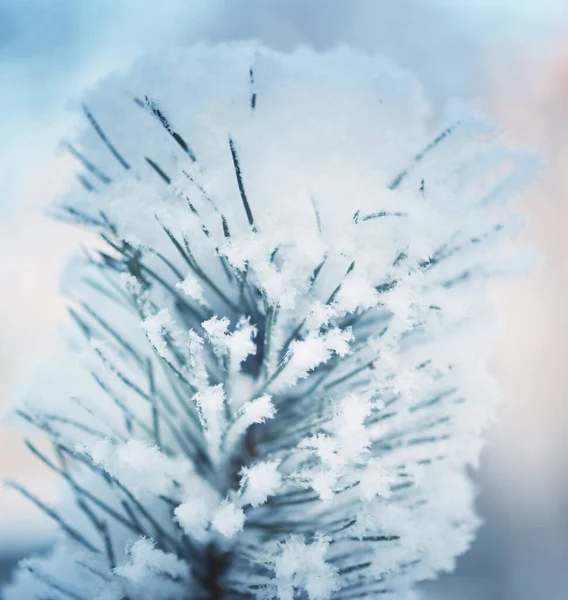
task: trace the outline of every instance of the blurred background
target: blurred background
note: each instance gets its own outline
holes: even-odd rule
[[[427,598],[461,600],[565,600],[568,596],[568,310],[568,163],[568,2],[561,0],[199,0],[0,0],[0,375],[0,411],[4,412],[30,366],[45,352],[66,309],[58,290],[58,273],[81,235],[44,217],[47,201],[68,185],[73,167],[57,156],[57,144],[75,128],[73,109],[84,89],[111,70],[123,68],[136,56],[174,42],[255,38],[283,50],[305,43],[322,49],[342,42],[385,54],[416,73],[436,108],[453,98],[462,98],[490,115],[514,144],[540,149],[546,162],[538,182],[519,202],[519,208],[530,217],[530,228],[520,243],[535,248],[544,260],[530,275],[514,281],[496,282],[491,291],[503,319],[491,366],[507,395],[476,477],[479,489],[478,509],[485,522],[471,550],[459,559],[456,571],[424,587]],[[48,546],[54,530],[41,514],[10,491],[0,488],[0,581],[5,580],[15,562],[30,550]],[[57,500],[57,483],[25,450],[20,433],[7,422],[0,425],[0,479],[16,478],[48,501]]]

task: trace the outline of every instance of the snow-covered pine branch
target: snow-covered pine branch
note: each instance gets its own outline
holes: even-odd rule
[[[485,365],[494,326],[484,290],[487,278],[509,272],[516,264],[499,243],[519,228],[506,203],[534,175],[533,157],[506,149],[493,127],[477,116],[459,115],[435,129],[428,105],[413,77],[381,58],[343,48],[322,55],[304,49],[285,56],[251,43],[185,49],[138,63],[130,73],[104,81],[85,104],[86,130],[68,147],[79,162],[78,186],[56,204],[57,215],[99,234],[105,245],[75,260],[67,276],[73,326],[17,407],[18,415],[47,434],[55,450],[47,457],[30,444],[32,451],[62,478],[65,492],[61,507],[44,509],[61,525],[61,536],[50,555],[27,560],[4,595],[6,600],[115,600],[231,598],[294,599],[412,598],[414,584],[453,567],[455,557],[467,549],[478,523],[472,509],[473,490],[464,470],[478,461],[482,433],[499,395]]]

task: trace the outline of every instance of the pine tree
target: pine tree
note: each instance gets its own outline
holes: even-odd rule
[[[100,242],[72,261],[65,280],[70,299],[71,326],[15,409],[20,418],[46,434],[54,448],[47,456],[29,442],[30,450],[63,480],[65,495],[58,509],[51,508],[17,484],[9,483],[56,520],[62,532],[49,556],[26,559],[4,596],[6,600],[114,600],[231,598],[294,599],[412,598],[414,584],[453,567],[455,557],[468,548],[478,523],[472,507],[474,492],[465,470],[478,463],[483,431],[500,394],[485,365],[495,325],[486,294],[486,280],[514,269],[519,257],[509,257],[501,242],[519,230],[519,221],[507,204],[534,174],[533,157],[507,149],[494,128],[477,115],[455,115],[435,131],[430,108],[413,77],[385,60],[343,48],[322,55],[305,50],[280,55],[251,42],[213,47],[203,46],[145,59],[125,73],[102,82],[83,106],[86,128],[75,142],[65,144],[80,166],[76,187],[55,203],[56,215],[99,235]]]

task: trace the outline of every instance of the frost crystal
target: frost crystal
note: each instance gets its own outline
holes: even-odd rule
[[[241,471],[241,479],[242,497],[241,501],[245,504],[249,504],[254,507],[264,504],[269,496],[276,494],[280,487],[282,482],[282,477],[278,469],[279,465],[277,462],[262,462],[249,467],[244,467]]]
[[[15,483],[10,484],[56,519],[63,533],[50,555],[25,562],[4,594],[5,600],[78,600],[301,599],[411,598],[414,584],[453,567],[455,557],[467,549],[477,525],[466,467],[476,464],[482,445],[481,434],[499,396],[484,364],[491,341],[492,319],[485,292],[487,278],[509,272],[514,265],[499,242],[519,229],[506,201],[533,175],[533,158],[503,147],[494,129],[477,116],[456,115],[436,128],[415,79],[385,60],[343,48],[321,55],[304,49],[285,56],[250,43],[212,47],[198,47],[142,61],[127,75],[105,81],[84,106],[88,128],[71,148],[80,165],[77,188],[57,202],[58,215],[99,234],[103,242],[73,269],[70,348],[52,354],[43,380],[16,407],[20,417],[47,434],[55,449],[49,458],[30,444],[34,453],[62,478],[68,491],[59,509],[51,509]]]
[[[140,538],[130,546],[127,551],[130,556],[130,562],[124,565],[118,567],[113,571],[118,575],[135,583],[143,583],[146,578],[155,574],[163,574],[175,579],[178,578],[187,578],[189,575],[188,565],[173,554],[167,554],[160,550],[155,548],[155,544],[144,538]]]
[[[310,600],[325,600],[330,597],[333,592],[339,589],[337,572],[325,559],[330,540],[320,536],[311,544],[307,544],[300,536],[291,536],[283,546],[281,554],[276,559],[274,568],[278,584],[278,593],[280,600],[293,600],[296,596],[295,591],[305,589]]]
[[[212,528],[227,538],[233,538],[238,532],[242,531],[245,520],[245,514],[241,508],[230,502],[224,502],[218,507],[213,516],[212,521]]]
[[[176,287],[189,297],[206,306],[204,292],[203,288],[197,277],[190,273],[181,282],[176,283]]]

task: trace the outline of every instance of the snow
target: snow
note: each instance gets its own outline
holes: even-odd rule
[[[164,336],[168,333],[174,322],[168,309],[163,309],[154,315],[148,317],[142,321],[141,326],[153,347],[155,348],[159,355],[168,360],[172,360],[172,355]]]
[[[143,583],[152,573],[163,574],[167,575],[175,579],[180,578],[187,579],[189,576],[189,569],[187,565],[176,556],[170,553],[166,553],[156,548],[155,543],[148,539],[144,538],[139,538],[130,547],[127,552],[130,557],[130,562],[120,566],[115,569],[116,574],[134,583]]]
[[[256,346],[253,342],[257,332],[256,327],[250,324],[246,318],[242,318],[238,321],[235,330],[231,333],[227,333],[230,323],[227,318],[222,318],[214,317],[202,323],[203,328],[206,332],[210,341],[214,348],[216,353],[221,356],[228,356],[233,370],[238,370],[239,366],[247,357],[256,353]]]
[[[190,298],[195,300],[202,304],[207,305],[204,299],[204,292],[203,287],[197,278],[193,274],[189,273],[183,280],[176,283],[176,288],[180,289],[184,294]]]
[[[295,384],[298,380],[306,378],[310,372],[320,365],[329,361],[334,354],[342,357],[347,355],[350,349],[349,344],[353,338],[352,333],[348,330],[342,330],[335,328],[322,335],[311,334],[305,340],[299,341],[295,340],[291,343],[283,375],[278,378],[276,386],[278,390]]]
[[[282,546],[282,551],[275,562],[274,569],[278,585],[278,594],[279,600],[294,600],[297,590],[305,589],[310,600],[327,600],[339,589],[337,573],[333,567],[325,561],[325,556],[328,550],[330,540],[322,536],[318,537],[310,544],[306,544],[305,540],[298,536],[291,536]]]
[[[216,510],[211,521],[213,529],[226,538],[232,538],[243,529],[245,521],[245,516],[242,508],[229,501],[224,501]]]
[[[390,487],[396,480],[392,473],[382,466],[380,459],[371,459],[365,466],[359,475],[360,479],[358,489],[364,500],[370,501],[374,496],[379,495],[387,499],[391,497],[391,492]]]
[[[77,450],[87,453],[91,458],[94,464],[101,467],[128,488],[157,495],[162,494],[168,494],[172,489],[174,482],[184,481],[191,467],[180,458],[172,459],[166,456],[156,447],[151,447],[133,437],[123,444],[114,443],[109,440],[101,440],[91,445],[83,447],[78,446]]]
[[[224,417],[224,410],[226,399],[222,384],[215,385],[204,388],[199,392],[194,395],[193,399],[198,408],[202,425],[205,431],[205,435],[208,442],[210,451],[214,460],[218,460],[222,433],[225,426]]]
[[[273,461],[255,463],[250,467],[245,467],[240,471],[241,479],[241,501],[244,505],[248,504],[255,507],[265,503],[268,497],[275,494],[279,489],[282,483],[282,478],[278,470],[278,463]]]
[[[229,456],[236,450],[238,444],[246,433],[249,427],[255,424],[262,424],[268,419],[274,419],[277,410],[274,406],[270,395],[266,394],[245,403],[238,411],[236,420],[232,424],[226,436],[225,447],[226,451]]]

